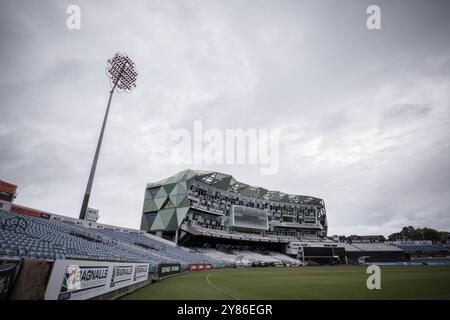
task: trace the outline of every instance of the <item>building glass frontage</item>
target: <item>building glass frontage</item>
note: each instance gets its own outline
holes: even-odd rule
[[[173,234],[184,224],[194,223],[206,227],[223,230],[225,232],[245,232],[264,235],[285,235],[291,237],[314,236],[327,236],[327,223],[325,205],[323,200],[312,196],[294,195],[249,185],[238,181],[230,175],[216,172],[193,170],[186,169],[168,178],[154,183],[149,183],[146,188],[141,225],[142,230],[161,235],[168,234]]]

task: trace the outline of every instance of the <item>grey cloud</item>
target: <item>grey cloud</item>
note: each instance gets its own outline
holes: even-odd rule
[[[433,109],[429,106],[418,104],[401,104],[399,105],[395,105],[391,106],[385,111],[384,115],[384,119],[388,121],[392,119],[399,120],[408,120],[419,117],[424,117],[428,115]]]
[[[0,178],[19,184],[18,203],[77,217],[110,86],[104,74],[105,62],[115,51],[126,51],[136,62],[139,73],[138,86],[132,94],[121,94],[114,97],[94,186],[91,206],[99,208],[103,222],[138,227],[146,182],[160,179],[186,167],[170,163],[171,131],[178,128],[192,129],[194,120],[203,120],[205,128],[284,128],[281,138],[280,173],[261,177],[259,167],[247,165],[201,165],[194,168],[228,172],[242,181],[277,190],[323,197],[327,205],[331,233],[393,232],[405,223],[450,229],[448,196],[449,188],[449,110],[450,25],[448,1],[378,1],[382,11],[382,31],[367,31],[365,10],[372,1],[258,1],[143,1],[78,1],[82,11],[82,30],[70,31],[65,28],[65,9],[72,1],[8,1],[0,3],[1,70],[5,76],[0,79]],[[304,150],[309,145],[317,150]]]

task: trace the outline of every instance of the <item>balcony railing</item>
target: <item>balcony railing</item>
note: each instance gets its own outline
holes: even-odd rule
[[[224,215],[222,211],[212,208],[208,208],[208,207],[194,202],[194,203],[191,204],[191,207],[199,210],[202,211],[216,215]]]

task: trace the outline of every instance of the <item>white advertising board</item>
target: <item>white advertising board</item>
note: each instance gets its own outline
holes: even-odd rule
[[[71,260],[56,260],[53,267],[47,287],[45,295],[45,300],[83,300],[95,297],[114,290],[144,281],[148,279],[149,264],[143,263],[132,263],[110,262]]]

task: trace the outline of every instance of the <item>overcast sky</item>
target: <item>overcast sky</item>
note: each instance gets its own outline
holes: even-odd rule
[[[313,195],[325,199],[330,234],[391,234],[406,225],[450,230],[450,1],[237,1],[91,1],[33,1],[1,0],[0,8],[0,178],[18,185],[18,204],[74,217],[78,216],[107,100],[109,83],[105,74],[106,60],[117,51],[126,52],[136,63],[139,74],[136,89],[130,94],[123,93],[114,96],[89,206],[100,209],[100,222],[135,228],[139,227],[146,183],[164,178],[188,167],[230,173],[239,181],[289,193]],[[171,132],[181,128],[192,130],[194,120],[202,120],[204,128],[280,129],[280,166],[278,174],[262,176],[258,165],[177,165],[171,161]],[[370,3],[381,7],[381,30],[368,30],[366,9]],[[81,7],[81,30],[68,30],[66,9],[71,3]]]

